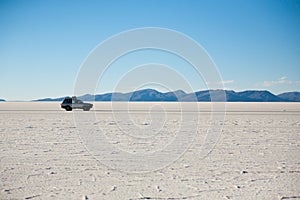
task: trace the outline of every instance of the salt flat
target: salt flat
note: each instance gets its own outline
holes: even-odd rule
[[[112,104],[108,102],[95,103],[94,109],[89,112],[78,111],[68,112],[61,110],[58,102],[2,102],[0,106],[0,173],[1,199],[165,199],[291,199],[300,198],[300,103],[234,103],[218,104],[214,107],[211,103],[125,103],[119,102]],[[210,138],[207,130],[218,131],[221,126],[220,133]],[[179,139],[171,149],[174,138]],[[210,141],[213,145],[204,145]],[[105,139],[108,143],[100,143]],[[155,154],[160,151],[165,153]]]

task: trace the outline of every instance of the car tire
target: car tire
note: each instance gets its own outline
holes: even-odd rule
[[[84,110],[82,111],[89,111],[91,109],[86,107],[82,109]]]
[[[65,109],[67,110],[65,111],[72,111],[72,108],[69,106],[68,105]]]

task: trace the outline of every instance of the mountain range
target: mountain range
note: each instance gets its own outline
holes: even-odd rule
[[[191,102],[195,101],[202,102],[218,101],[237,102],[300,102],[300,92],[288,92],[277,95],[273,94],[266,90],[249,90],[240,92],[236,92],[232,90],[206,90],[200,91],[193,93],[187,93],[181,90],[179,90],[172,92],[160,92],[156,90],[152,89],[145,89],[127,93],[118,93],[120,92],[112,93],[98,94],[94,95],[88,94],[77,97],[84,101],[166,101],[170,102],[174,101]],[[61,101],[66,97],[60,97],[58,98],[47,98],[35,100],[32,101]],[[224,93],[227,96],[224,100]]]

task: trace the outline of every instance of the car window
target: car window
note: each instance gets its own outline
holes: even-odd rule
[[[72,103],[71,100],[72,99],[64,99],[63,103]]]

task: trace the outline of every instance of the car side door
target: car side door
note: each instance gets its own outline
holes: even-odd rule
[[[73,109],[77,109],[80,108],[80,104],[79,106],[78,101],[77,99],[74,100],[73,98],[72,103],[72,107]]]
[[[82,109],[84,104],[83,103],[81,100],[76,100],[73,105],[73,108],[80,109]]]

